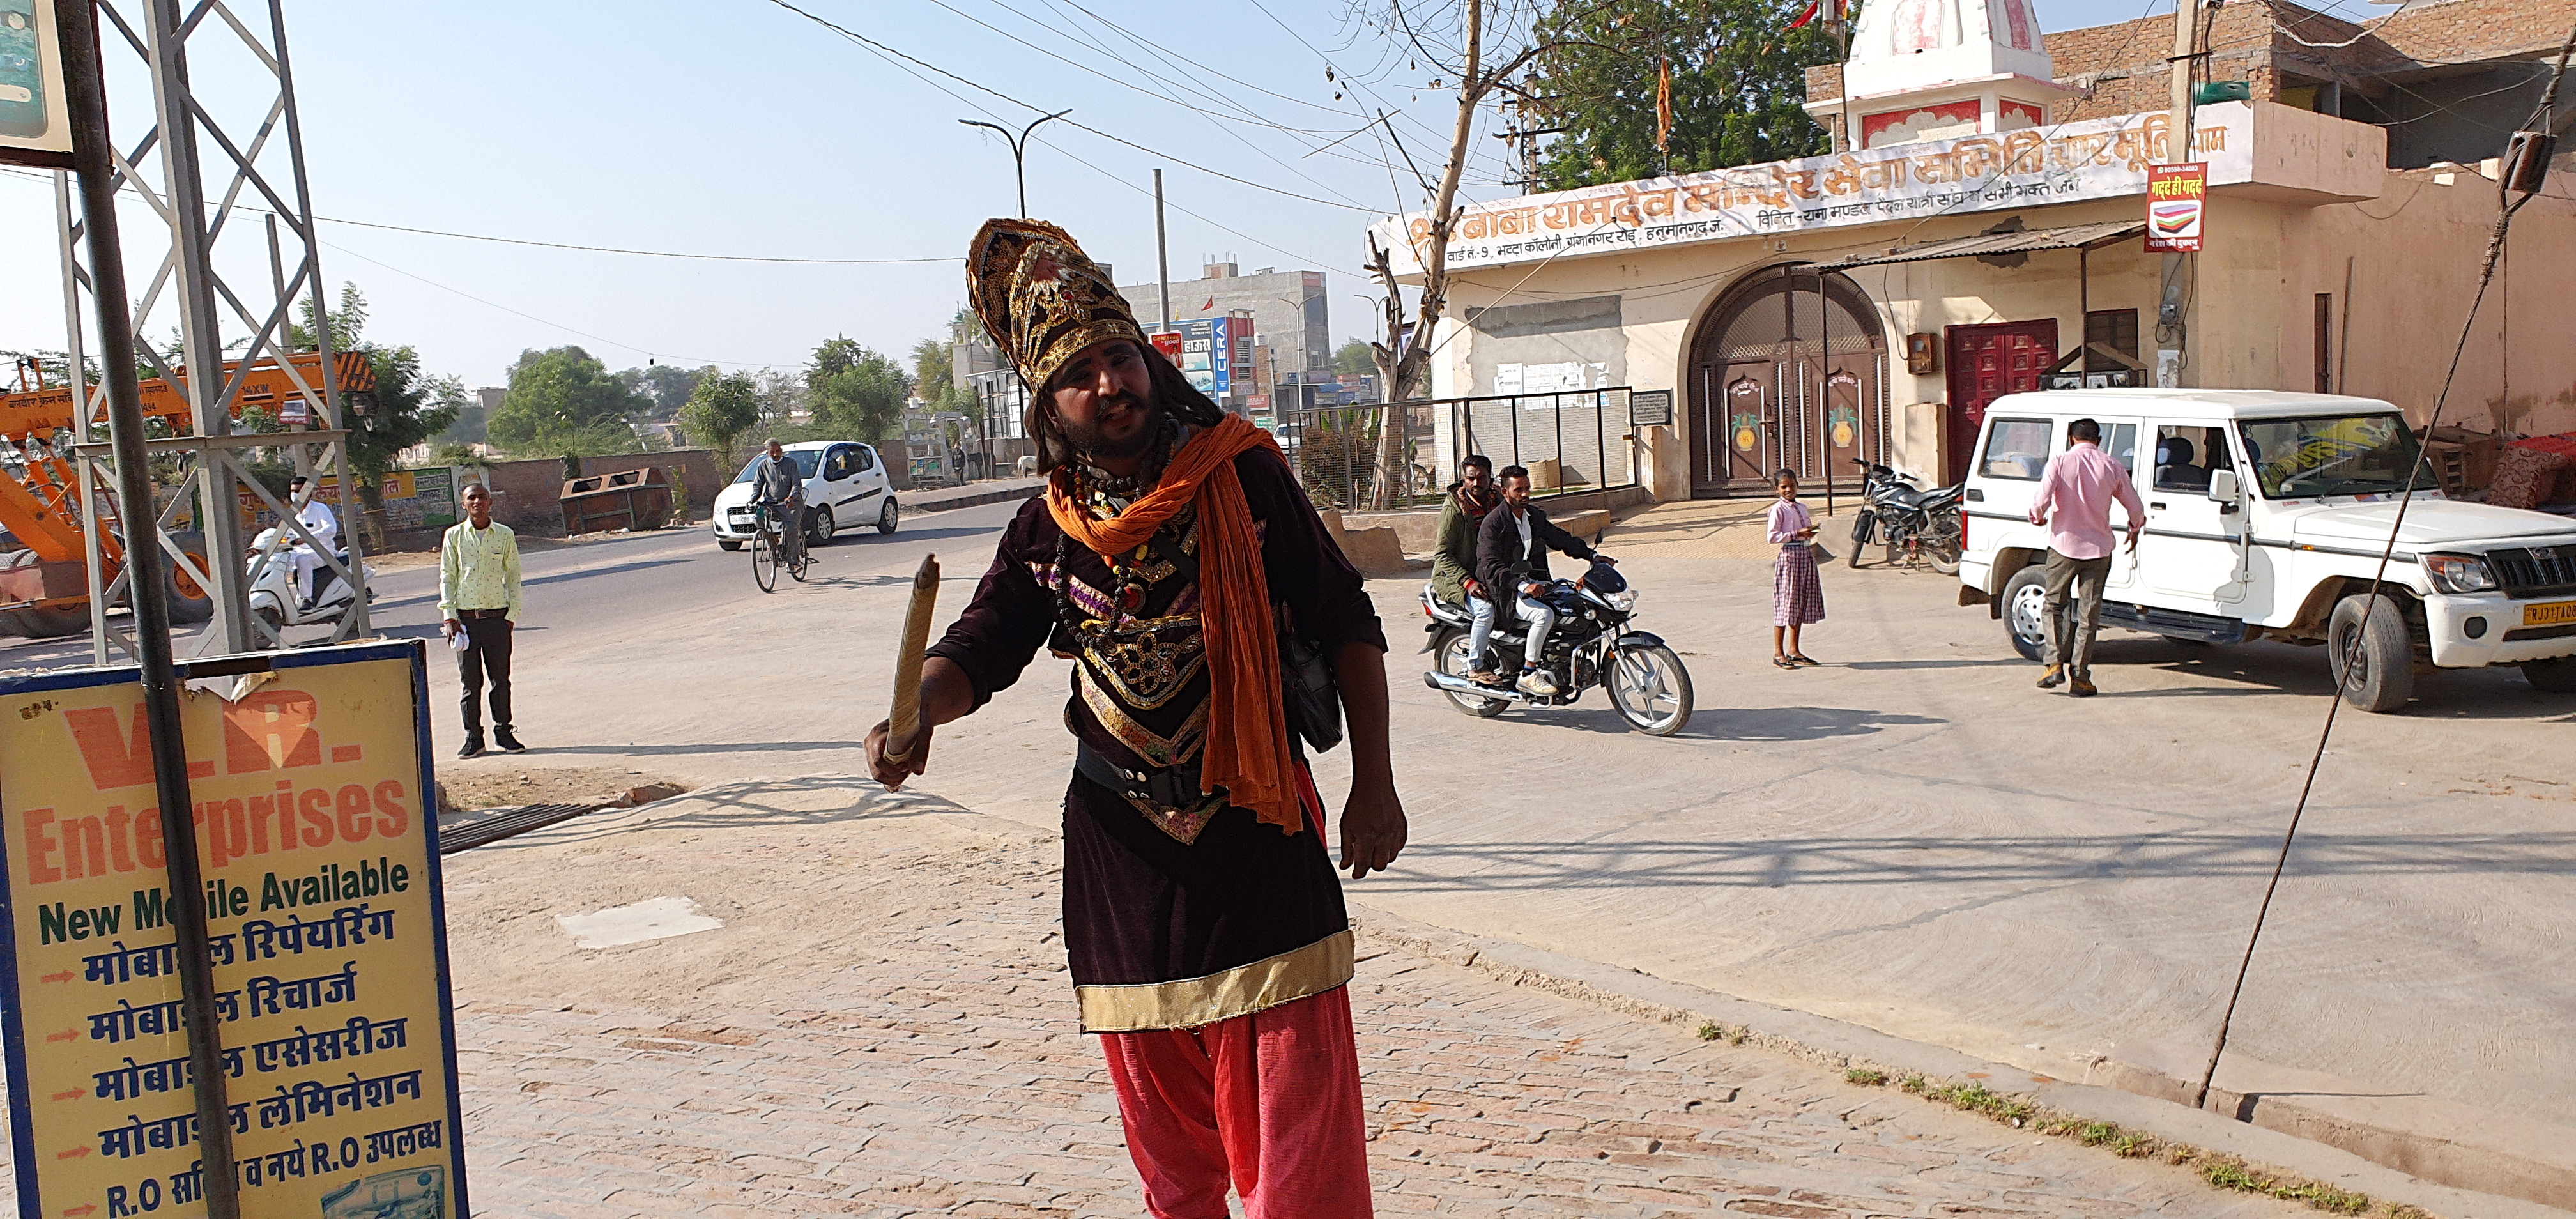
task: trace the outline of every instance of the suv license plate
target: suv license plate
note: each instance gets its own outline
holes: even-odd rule
[[[2522,626],[2544,626],[2576,623],[2576,601],[2524,605],[2522,613]]]

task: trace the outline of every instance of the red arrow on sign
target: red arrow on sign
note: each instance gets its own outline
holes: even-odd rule
[[[65,1209],[60,1213],[65,1216],[83,1216],[95,1213],[98,1208],[93,1204],[85,1204],[78,1207]]]
[[[58,973],[40,976],[40,981],[49,983],[56,982],[69,982],[75,977],[74,972],[66,970]]]
[[[48,1034],[45,1040],[49,1042],[77,1040],[78,1030],[74,1028],[60,1033]]]
[[[86,1093],[85,1089],[77,1088],[52,1094],[51,1100],[60,1101],[82,1098]]]
[[[86,1157],[91,1151],[85,1144],[67,1151],[57,1152],[57,1160]]]

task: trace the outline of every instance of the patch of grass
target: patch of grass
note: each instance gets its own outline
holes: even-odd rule
[[[2164,1143],[2151,1134],[2126,1129],[2113,1122],[2089,1119],[2042,1108],[2026,1100],[1990,1091],[1979,1081],[1957,1084],[1938,1083],[1911,1074],[1898,1082],[1901,1089],[2018,1127],[2027,1126],[2049,1136],[2072,1139],[2087,1146],[2100,1147],[2124,1158],[2158,1157],[2175,1166],[2190,1164],[2210,1185],[2298,1203],[2333,1214],[2382,1216],[2386,1219],[2432,1219],[2416,1207],[2376,1202],[2366,1194],[2303,1178],[2275,1176],[2232,1156],[2214,1155],[2186,1145]]]
[[[2315,1181],[2279,1178],[2263,1173],[2232,1157],[2214,1157],[2201,1163],[2200,1174],[2212,1185],[2284,1200],[2304,1202],[2312,1208],[2337,1214],[2364,1215],[2372,1209],[2372,1200],[2368,1195]]]
[[[1697,1030],[1697,1037],[1703,1041],[1713,1041],[1721,1038],[1725,1035],[1722,1026],[1714,1022],[1704,1022]]]
[[[1884,1072],[1866,1068],[1851,1068],[1844,1073],[1845,1080],[1853,1084],[1869,1086],[1883,1086],[1887,1081],[1887,1076]]]
[[[1980,1082],[1973,1081],[1965,1085],[1948,1085],[1930,1086],[1922,1089],[1921,1094],[1965,1111],[1980,1113],[2017,1127],[2026,1125],[2037,1112],[2037,1107],[2026,1100],[1990,1091]]]
[[[1919,1095],[1925,1092],[1929,1085],[1925,1077],[1919,1074],[1909,1074],[1900,1080],[1899,1085],[1900,1089],[1910,1094],[1915,1094]]]

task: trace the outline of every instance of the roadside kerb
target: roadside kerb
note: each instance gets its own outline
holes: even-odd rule
[[[1835,1069],[1875,1068],[1893,1079],[1916,1074],[1935,1081],[1975,1082],[1996,1093],[2024,1097],[2049,1108],[2155,1135],[2168,1143],[2228,1155],[2277,1171],[2320,1180],[2388,1202],[2417,1206],[2449,1219],[2563,1219],[2567,1212],[2537,1200],[2476,1191],[2410,1174],[2321,1142],[2117,1088],[2069,1082],[1826,1017],[1763,1004],[1494,937],[1470,934],[1419,922],[1355,903],[1350,908],[1364,936],[1422,957],[1482,973],[1499,980],[1596,1004],[1642,1020],[1670,1024],[1717,1024],[1740,1042]],[[2382,1143],[2407,1147],[2428,1160],[2442,1161],[2442,1141],[2397,1128],[2374,1131]],[[2555,1186],[2576,1188],[2576,1177],[2565,1177]]]
[[[905,515],[938,512],[1004,502],[1026,500],[1043,493],[1046,483],[1045,479],[1012,479],[970,484],[958,487],[899,494],[898,499],[899,508]]]

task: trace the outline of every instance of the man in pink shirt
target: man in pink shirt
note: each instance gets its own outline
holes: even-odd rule
[[[2067,449],[2049,461],[2029,512],[2030,523],[2052,528],[2045,578],[2048,643],[2039,688],[2049,689],[2071,679],[2070,694],[2087,698],[2098,692],[2090,677],[2089,663],[2114,544],[2108,509],[2115,498],[2127,510],[2127,546],[2133,553],[2144,521],[2144,508],[2127,469],[2099,448],[2100,426],[2088,417],[2069,424]],[[2076,601],[2071,622],[2069,612],[2070,591]]]

